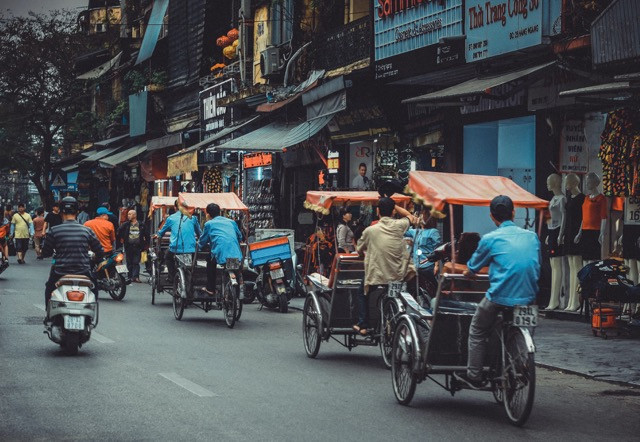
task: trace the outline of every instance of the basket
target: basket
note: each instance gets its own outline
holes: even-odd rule
[[[287,236],[281,236],[260,241],[249,244],[249,251],[253,267],[265,264],[270,261],[278,259],[282,260],[291,259],[291,251],[288,238]]]

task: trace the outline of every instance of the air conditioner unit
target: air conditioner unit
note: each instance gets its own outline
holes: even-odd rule
[[[267,47],[260,55],[260,69],[263,77],[265,77],[278,73],[280,69],[280,49],[276,47]]]

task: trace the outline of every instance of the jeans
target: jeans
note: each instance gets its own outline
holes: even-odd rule
[[[34,239],[34,246],[37,256],[37,257],[41,257],[42,252],[42,248],[44,244],[44,238],[43,236],[37,237],[39,236],[35,236]]]
[[[207,265],[206,269],[207,275],[206,289],[210,292],[215,292],[216,288],[216,281],[217,263],[214,257],[209,254],[206,260]]]
[[[500,309],[504,307],[494,303],[485,297],[478,305],[470,326],[468,341],[468,359],[467,374],[469,378],[476,380],[482,379],[482,370],[487,344],[498,314]]]
[[[61,278],[68,273],[58,273],[52,268],[48,279],[45,284],[45,308],[46,308],[51,297],[52,292],[56,289],[56,284]],[[94,284],[94,289],[92,290],[97,299],[98,291],[95,278],[93,274],[89,271],[82,273],[78,273],[81,275],[86,276],[90,278]]]
[[[139,279],[140,267],[139,265],[141,257],[141,251],[138,247],[134,246],[128,246],[125,250],[127,267],[129,273],[129,277],[133,280]]]

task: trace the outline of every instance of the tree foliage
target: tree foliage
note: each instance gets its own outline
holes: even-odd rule
[[[85,34],[81,33],[76,24],[76,17],[70,11],[52,11],[48,14],[31,14],[26,17],[0,16],[0,107],[0,168],[8,168],[27,172],[38,190],[43,201],[50,204],[49,177],[52,161],[69,150],[69,146],[72,141],[66,132],[67,126],[86,106],[87,98],[82,83],[76,80],[77,73],[73,70],[74,58],[87,51],[88,46]]]

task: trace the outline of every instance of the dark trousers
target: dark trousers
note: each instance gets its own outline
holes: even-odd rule
[[[45,308],[46,308],[51,297],[52,292],[56,289],[56,284],[61,278],[68,273],[58,273],[52,268],[50,272],[49,277],[45,285]],[[89,271],[82,273],[77,273],[77,274],[89,277],[93,281],[94,285],[93,293],[97,296],[97,290],[96,281],[94,275]]]
[[[210,292],[215,292],[216,288],[216,283],[217,263],[214,257],[209,254],[206,260],[207,265],[206,269],[207,275],[206,289]]]
[[[127,267],[129,274],[129,276],[132,280],[139,279],[140,267],[141,251],[138,246],[134,246],[129,245],[125,249]]]
[[[490,301],[485,297],[478,305],[470,326],[468,341],[468,365],[467,369],[468,377],[478,380],[482,377],[482,370],[487,344],[498,314],[502,307]]]
[[[376,306],[379,298],[388,290],[388,286],[386,285],[373,286],[369,287],[369,292],[365,295],[364,289],[364,285],[362,285],[358,293],[358,326],[361,328],[369,328],[369,314],[371,305]],[[374,301],[372,305],[371,301],[372,298]]]
[[[168,281],[172,283],[175,273],[176,270],[175,265],[175,253],[174,253],[169,250],[167,250],[165,256],[165,263],[167,267],[168,275]]]

